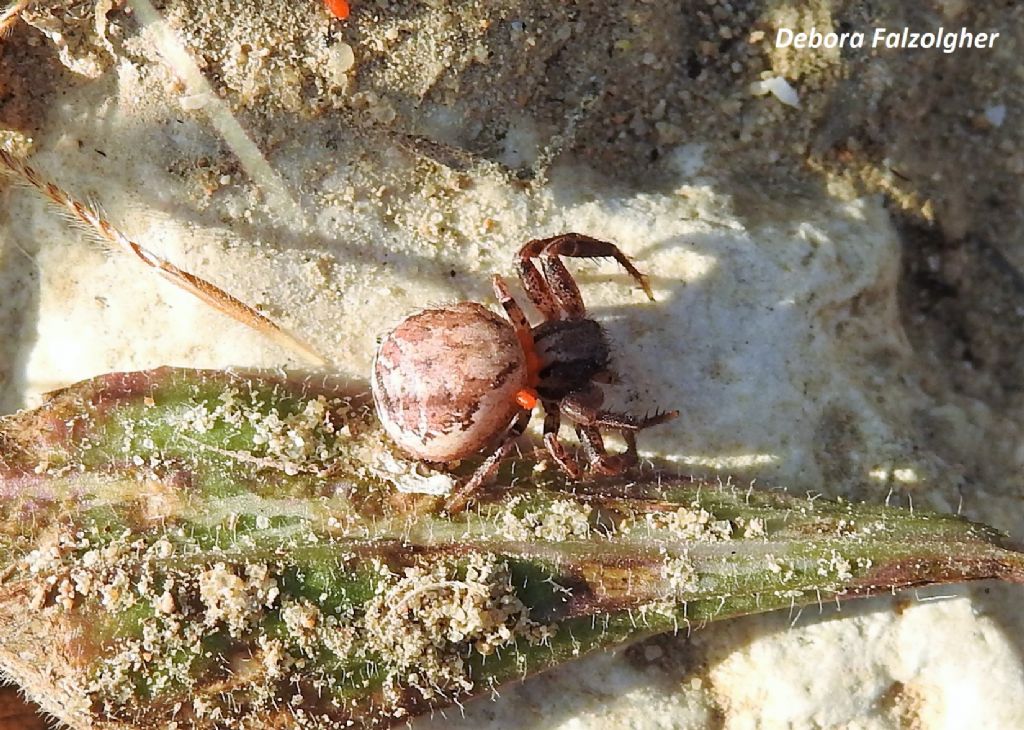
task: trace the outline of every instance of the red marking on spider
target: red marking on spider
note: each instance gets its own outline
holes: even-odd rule
[[[344,20],[348,18],[350,14],[350,4],[345,0],[325,0],[325,4],[330,13],[337,19]]]
[[[515,399],[520,407],[527,410],[532,410],[537,406],[539,398],[536,392],[532,388],[519,390],[516,394]]]

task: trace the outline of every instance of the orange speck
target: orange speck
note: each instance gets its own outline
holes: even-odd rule
[[[515,398],[516,401],[519,406],[527,410],[531,410],[536,407],[538,400],[537,393],[532,389],[522,389],[517,392]]]
[[[325,3],[328,9],[334,17],[343,20],[348,18],[350,14],[350,4],[345,0],[325,0]]]

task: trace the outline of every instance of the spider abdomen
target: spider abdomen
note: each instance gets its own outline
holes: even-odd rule
[[[506,429],[519,409],[515,399],[516,393],[528,384],[526,357],[513,329],[509,323],[480,304],[463,302],[446,307],[422,311],[405,319],[380,342],[373,368],[372,391],[377,411],[388,434],[400,448],[416,458],[434,462],[451,462],[476,453],[499,433]]]

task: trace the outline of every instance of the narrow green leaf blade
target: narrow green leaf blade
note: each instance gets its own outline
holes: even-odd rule
[[[1023,582],[1024,561],[995,531],[957,518],[709,484],[647,470],[626,479],[597,479],[570,486],[531,454],[511,461],[479,507],[451,518],[440,513],[441,497],[409,492],[451,484],[452,476],[431,472],[392,453],[365,401],[322,379],[167,369],[104,376],[56,393],[39,409],[0,419],[0,613],[9,629],[0,638],[0,666],[46,708],[74,727],[213,727],[226,722],[317,727],[384,725],[477,694],[592,651],[664,631],[688,630],[722,618],[849,598],[908,586],[992,578]]]

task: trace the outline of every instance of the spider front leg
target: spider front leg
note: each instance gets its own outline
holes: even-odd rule
[[[571,479],[575,480],[580,478],[581,470],[575,458],[570,455],[558,439],[558,433],[560,426],[561,415],[557,403],[552,401],[544,401],[545,415],[543,430],[543,438],[544,444],[552,458],[565,474]]]
[[[520,341],[524,346],[524,351],[529,352],[533,350],[533,340],[532,329],[523,311],[512,295],[503,278],[499,275],[493,275],[492,280],[492,286],[496,297],[503,308]]]
[[[585,317],[585,307],[577,285],[572,276],[558,257],[562,256],[587,258],[602,257],[614,258],[639,284],[650,300],[654,298],[647,279],[615,244],[575,233],[568,233],[553,237],[529,241],[520,249],[517,259],[518,273],[525,289],[532,300],[547,320],[558,319],[557,308],[561,309],[570,320]],[[540,258],[544,273],[543,277],[532,262],[533,258]]]
[[[592,470],[605,475],[617,475],[637,463],[636,432],[670,421],[679,415],[678,411],[668,411],[641,418],[630,414],[623,414],[600,409],[604,397],[598,388],[591,387],[572,394],[563,399],[560,405],[561,412],[577,424],[576,431],[587,455]],[[627,445],[626,451],[618,455],[607,455],[600,428],[613,429],[620,432]]]
[[[448,498],[443,509],[450,514],[455,514],[463,510],[480,488],[492,480],[499,464],[508,454],[514,445],[516,440],[524,433],[528,425],[532,414],[531,410],[524,410],[518,414],[512,425],[506,432],[501,443],[490,456],[485,459],[464,484]]]
[[[627,450],[621,454],[615,455],[609,455],[604,445],[603,438],[598,428],[591,426],[576,425],[576,432],[587,456],[591,471],[607,476],[618,476],[637,463],[637,455],[635,443],[635,439],[627,439]]]
[[[532,409],[536,404],[538,397],[535,388],[538,382],[539,363],[536,351],[532,328],[521,308],[509,291],[508,287],[503,278],[495,274],[492,278],[492,284],[496,297],[503,308],[515,332],[525,356],[527,371],[527,388],[517,393],[517,401],[520,406],[526,409]]]

